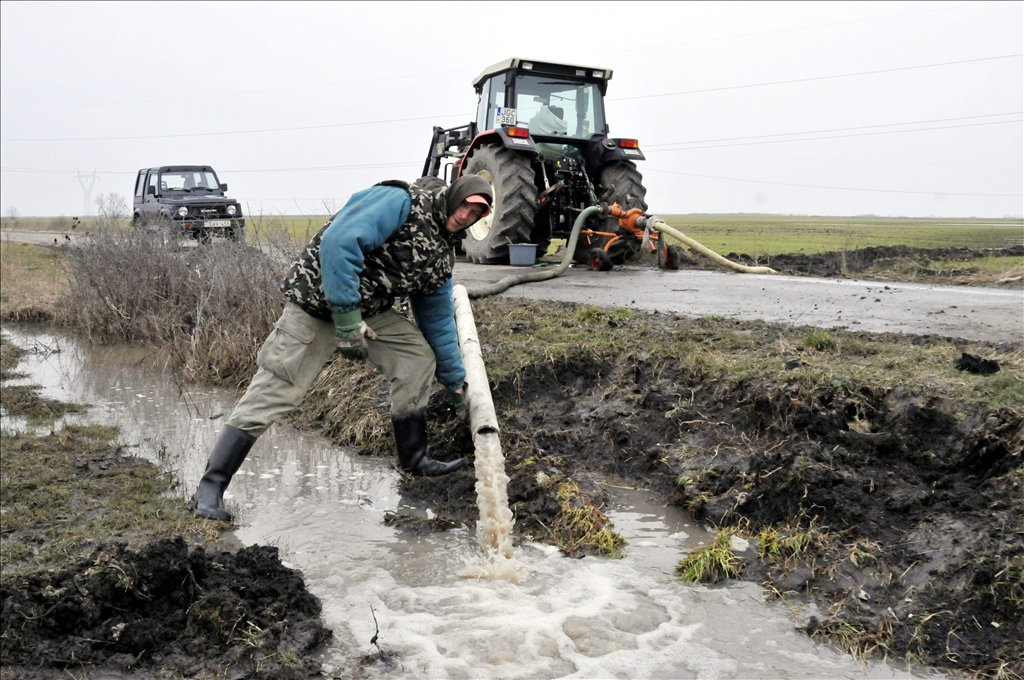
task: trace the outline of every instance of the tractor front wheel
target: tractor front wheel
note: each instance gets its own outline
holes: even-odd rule
[[[494,204],[491,213],[468,228],[462,244],[469,261],[482,264],[507,264],[509,260],[508,244],[528,243],[533,229],[538,197],[534,171],[528,158],[523,154],[499,146],[485,146],[477,149],[469,159],[464,174],[477,174],[483,177],[491,184],[494,195]]]

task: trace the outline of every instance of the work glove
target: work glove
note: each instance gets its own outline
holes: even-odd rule
[[[365,360],[368,355],[367,339],[376,339],[376,334],[362,319],[360,311],[356,309],[348,312],[332,314],[335,327],[335,334],[336,346],[339,352],[348,358],[356,360]]]
[[[468,409],[468,405],[465,394],[467,386],[465,383],[457,390],[449,392],[452,407],[455,412],[457,418],[462,421],[468,421],[469,414]]]

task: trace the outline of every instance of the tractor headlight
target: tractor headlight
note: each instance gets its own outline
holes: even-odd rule
[[[178,216],[183,218],[187,216],[188,214],[188,208],[184,206],[177,208],[177,214]]]
[[[237,209],[235,205],[228,205],[226,209],[226,211],[229,216],[233,216],[237,213]]]

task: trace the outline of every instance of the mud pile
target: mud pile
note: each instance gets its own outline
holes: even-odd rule
[[[332,635],[320,622],[320,602],[306,590],[300,573],[282,566],[275,547],[256,546],[210,555],[200,546],[190,551],[181,538],[155,542],[136,552],[116,544],[101,547],[91,558],[63,571],[38,573],[6,580],[1,587],[4,677],[18,678],[71,677],[105,668],[136,672],[175,672],[187,677],[211,677],[297,679],[319,677],[320,666],[311,653]]]
[[[732,252],[725,256],[729,260],[748,265],[766,265],[783,274],[828,277],[858,276],[869,273],[875,278],[887,280],[912,280],[926,282],[971,284],[982,273],[968,263],[991,255],[1012,256],[1018,257],[1024,254],[1024,245],[1000,249],[980,250],[962,247],[928,248],[914,248],[906,246],[874,246],[846,251],[834,251],[812,254],[779,254],[755,258],[750,255]],[[713,264],[689,251],[683,251],[683,263],[686,267],[712,269]],[[955,263],[959,261],[965,264],[936,268],[929,263],[935,262]],[[995,281],[983,280],[982,285],[992,285]]]
[[[23,376],[14,369],[26,353],[0,333],[0,409],[5,419],[0,487],[3,570],[0,581],[0,679],[77,677],[166,678],[281,678],[287,680],[321,677],[316,651],[333,633],[321,624],[321,602],[307,590],[301,574],[283,565],[276,547],[260,546],[241,548],[236,540],[194,516],[176,495],[170,478],[146,460],[127,455],[112,427],[56,422],[61,413],[82,411],[80,406],[43,398],[38,385],[11,385],[9,381]],[[49,424],[48,434],[7,426],[6,419],[16,415]]]

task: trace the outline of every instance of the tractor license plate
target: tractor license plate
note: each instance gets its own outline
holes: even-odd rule
[[[210,227],[228,227],[232,224],[230,220],[208,220],[205,222],[205,226]]]
[[[517,109],[505,107],[498,107],[497,114],[497,123],[500,125],[517,125]]]

